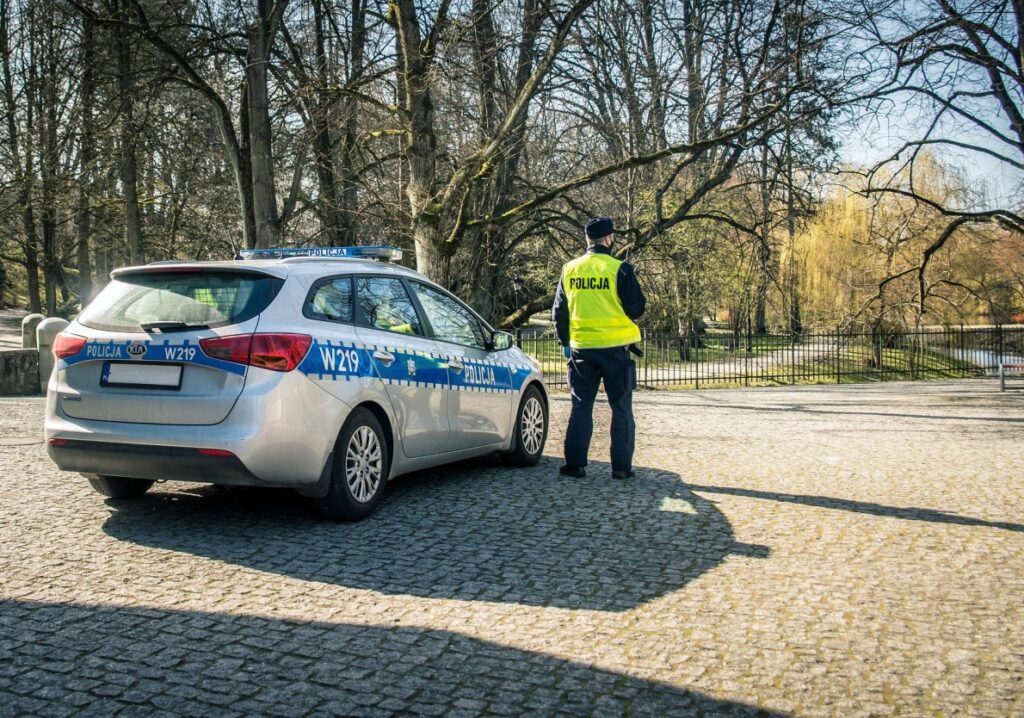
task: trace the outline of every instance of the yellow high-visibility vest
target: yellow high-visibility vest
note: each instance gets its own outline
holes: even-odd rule
[[[562,276],[562,285],[568,304],[570,346],[579,349],[605,348],[629,345],[641,341],[640,329],[624,312],[617,290],[617,276],[621,261],[608,254],[598,253],[589,253],[564,264]]]

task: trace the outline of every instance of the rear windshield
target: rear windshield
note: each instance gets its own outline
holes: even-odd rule
[[[257,315],[269,305],[283,284],[283,280],[260,274],[225,271],[197,271],[193,272],[151,272],[122,276],[112,281],[77,318],[85,326],[101,330],[135,332],[156,330],[163,331],[180,331],[241,323]]]

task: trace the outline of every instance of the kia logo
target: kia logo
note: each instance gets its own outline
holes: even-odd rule
[[[146,349],[145,345],[136,343],[131,345],[127,348],[127,352],[131,357],[136,358],[140,358],[146,353]]]

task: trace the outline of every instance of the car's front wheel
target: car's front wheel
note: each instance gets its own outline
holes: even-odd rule
[[[110,476],[92,475],[85,475],[94,490],[103,495],[114,499],[133,498],[145,494],[154,483],[154,481],[141,479]]]
[[[506,464],[513,466],[533,466],[540,460],[546,440],[548,429],[548,411],[541,392],[534,386],[530,386],[523,395],[516,417],[511,449],[507,452],[502,453],[501,457]]]
[[[376,416],[367,409],[359,408],[354,411],[341,430],[335,448],[331,482],[326,496],[316,500],[317,509],[325,516],[346,521],[357,521],[371,514],[380,502],[387,482],[388,466],[388,451],[383,430]]]

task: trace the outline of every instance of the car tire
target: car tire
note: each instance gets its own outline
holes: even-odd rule
[[[381,501],[388,478],[389,468],[388,446],[380,422],[372,412],[364,408],[358,408],[350,416],[343,427],[336,442],[330,484],[326,496],[315,501],[317,510],[326,517],[344,521],[357,521],[371,515]]]
[[[542,455],[548,432],[548,408],[540,391],[535,386],[531,386],[525,391],[519,406],[516,416],[511,450],[499,454],[506,465],[523,467],[536,465]]]
[[[103,495],[114,499],[134,498],[144,495],[155,482],[151,480],[111,476],[89,475],[87,477],[94,490]]]

